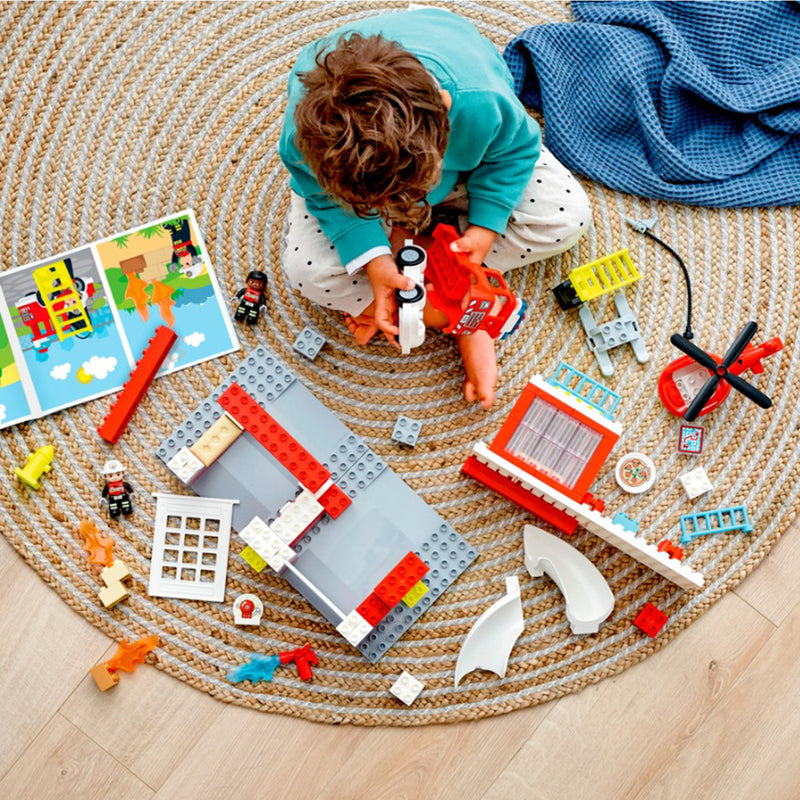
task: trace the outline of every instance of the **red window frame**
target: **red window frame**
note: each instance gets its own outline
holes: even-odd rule
[[[579,503],[582,503],[590,486],[605,462],[611,450],[619,438],[619,434],[605,425],[595,417],[589,416],[568,402],[567,397],[562,397],[538,384],[530,383],[524,389],[497,435],[489,446],[491,450],[519,468]],[[522,460],[505,448],[530,407],[536,398],[539,398],[600,434],[602,437],[593,455],[572,487],[566,486],[527,462]]]

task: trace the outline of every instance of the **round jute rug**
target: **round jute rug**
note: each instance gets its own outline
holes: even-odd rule
[[[157,633],[161,642],[152,659],[158,668],[226,702],[332,723],[403,725],[474,719],[546,701],[618,673],[662,647],[754,569],[796,515],[800,490],[797,437],[800,408],[796,330],[800,318],[795,259],[798,210],[710,210],[651,202],[586,183],[594,209],[594,229],[572,252],[511,276],[512,289],[529,300],[529,319],[515,335],[497,347],[502,372],[497,404],[488,414],[465,405],[460,394],[460,365],[452,341],[437,335],[407,358],[384,346],[354,347],[340,317],[315,308],[291,292],[281,271],[281,246],[288,201],[288,181],[277,151],[286,76],[299,48],[338,25],[403,3],[342,1],[261,3],[3,3],[0,7],[0,263],[7,270],[190,207],[195,210],[223,289],[231,295],[254,267],[270,274],[269,315],[255,330],[239,328],[243,351],[156,381],[119,444],[111,450],[95,432],[110,403],[109,397],[5,431],[0,435],[3,533],[22,556],[71,607],[116,640]],[[232,368],[243,354],[263,342],[289,362],[304,383],[480,552],[477,561],[377,665],[370,665],[282,580],[265,572],[258,576],[238,557],[244,543],[233,536],[225,604],[161,600],[146,596],[154,508],[151,491],[185,492],[154,456],[154,448]],[[529,515],[458,472],[475,439],[491,440],[532,372],[551,374],[560,359],[600,378],[576,317],[556,309],[550,290],[574,266],[627,245],[645,275],[628,293],[652,355],[640,366],[626,347],[612,354],[618,370],[607,383],[624,397],[616,417],[626,430],[613,455],[639,449],[654,458],[660,478],[648,494],[623,496],[613,480],[613,456],[592,489],[613,513],[621,509],[639,520],[649,542],[678,538],[678,516],[690,509],[746,504],[754,521],[753,533],[700,538],[687,548],[688,563],[706,574],[705,590],[686,593],[581,529],[571,541],[600,567],[616,597],[616,609],[596,636],[571,636],[561,594],[548,578],[531,579],[523,568],[522,529]],[[676,453],[678,422],[663,409],[655,390],[659,374],[676,355],[668,336],[683,329],[683,281],[673,261],[623,221],[658,215],[660,236],[685,257],[694,276],[697,342],[720,354],[744,322],[753,318],[762,326],[755,342],[779,335],[786,345],[753,380],[775,400],[765,413],[733,393],[721,409],[704,418],[706,450],[697,461]],[[504,593],[504,575],[520,575],[526,623],[503,679],[478,671],[453,690],[453,668],[463,637],[480,613]],[[134,574],[130,598],[109,612],[98,604],[99,577],[82,552],[77,524],[84,517],[109,530]],[[567,5],[536,2],[442,2],[470,19],[500,47],[528,25],[571,19]],[[321,657],[313,682],[301,683],[290,668],[279,670],[271,683],[229,685],[224,676],[252,652],[273,653],[309,642]],[[97,469],[112,454],[127,463],[137,512],[130,520],[108,523]],[[38,493],[22,488],[12,474],[30,452],[48,441],[57,447],[56,464]],[[259,593],[268,607],[260,629],[234,628],[230,601],[244,590]],[[290,344],[306,323],[323,331],[330,341],[314,364],[295,358]],[[678,483],[678,474],[702,463],[715,485],[714,493],[691,504]],[[388,438],[399,412],[425,421],[417,448],[401,452]],[[423,695],[408,709],[393,698],[387,689],[404,668],[425,683]],[[631,624],[647,600],[669,614],[669,625],[652,641]],[[613,316],[611,303],[592,305],[597,318]]]

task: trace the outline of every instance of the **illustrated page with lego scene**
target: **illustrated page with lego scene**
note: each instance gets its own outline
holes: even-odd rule
[[[187,211],[97,243],[96,250],[119,317],[122,333],[136,359],[159,326],[165,324],[179,335],[159,374],[196,364],[238,349],[239,345],[228,312],[228,305],[221,292],[193,213]]]
[[[159,325],[173,329],[178,337],[158,375],[162,375],[236,350],[239,346],[228,312],[192,212],[187,211],[75,250],[0,274],[0,427],[35,418],[120,390]]]
[[[21,380],[20,368],[16,360],[9,336],[9,330],[0,318],[0,428],[31,417],[31,412]]]

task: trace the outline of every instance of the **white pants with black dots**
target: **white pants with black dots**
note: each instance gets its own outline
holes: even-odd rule
[[[559,161],[544,147],[520,202],[512,212],[504,233],[498,235],[484,261],[487,266],[502,272],[549,258],[572,247],[591,226],[591,206],[583,187]],[[323,234],[316,219],[308,210],[302,197],[292,192],[284,266],[291,285],[306,298],[324,307],[344,311],[355,317],[374,299],[366,272],[362,269],[355,274],[348,275],[329,239]],[[467,226],[468,197],[465,185],[460,181],[438,207],[458,211],[461,230]]]

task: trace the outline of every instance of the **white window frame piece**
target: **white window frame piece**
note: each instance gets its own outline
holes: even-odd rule
[[[153,493],[157,502],[148,591],[149,596],[213,602],[224,602],[233,507],[239,500]],[[199,539],[196,547],[185,548],[186,535],[196,535]],[[209,518],[219,521],[219,530],[205,530],[205,521]],[[186,518],[196,518],[200,520],[199,528],[186,528]],[[214,581],[201,581],[201,571],[214,571]],[[169,517],[179,517],[182,523],[176,528],[167,526]],[[206,547],[205,534],[216,537],[216,547]],[[183,557],[186,550],[194,551],[195,562],[185,562]],[[183,572],[195,570],[196,578],[191,581],[182,579]],[[176,578],[164,577],[163,570],[175,566]],[[213,553],[215,560],[213,566],[203,563],[203,556]],[[167,541],[167,533],[178,533],[179,539],[177,543]],[[167,553],[177,549],[177,560],[166,560]]]

